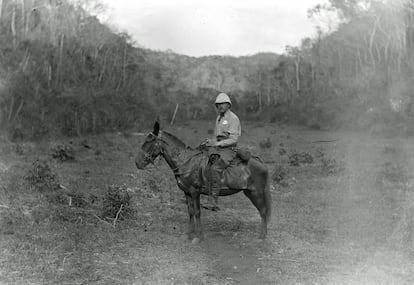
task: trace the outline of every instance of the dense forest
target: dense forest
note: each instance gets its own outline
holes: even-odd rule
[[[218,92],[226,92],[232,96],[235,110],[244,119],[300,124],[325,129],[348,127],[369,130],[398,130],[405,135],[413,135],[414,117],[413,101],[414,93],[414,0],[385,1],[363,0],[330,0],[328,5],[318,5],[309,11],[309,17],[319,23],[315,37],[303,39],[299,47],[286,47],[285,54],[260,53],[255,55],[240,57],[223,56],[189,57],[169,51],[155,51],[140,47],[128,34],[119,32],[100,22],[98,16],[85,6],[95,1],[43,0],[0,0],[0,127],[13,139],[35,139],[58,134],[71,136],[132,128],[146,128],[156,113],[169,121],[178,106],[176,120],[205,119],[214,116],[213,100]],[[329,28],[332,18],[337,24],[335,28]]]

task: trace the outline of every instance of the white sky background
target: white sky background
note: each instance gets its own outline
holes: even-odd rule
[[[217,55],[231,55],[235,56],[252,55],[259,52],[265,52],[284,53],[286,45],[297,46],[302,38],[315,35],[315,29],[313,24],[307,17],[307,10],[318,4],[326,3],[327,0],[206,0],[102,0],[108,7],[109,22],[121,31],[127,31],[136,43],[147,48],[164,51],[171,50],[177,53],[192,56]]]

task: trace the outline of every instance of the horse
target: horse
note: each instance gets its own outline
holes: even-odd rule
[[[159,156],[163,158],[172,170],[179,188],[184,192],[188,209],[189,216],[189,220],[187,236],[194,243],[198,243],[203,236],[200,218],[200,195],[209,195],[209,191],[205,188],[206,182],[206,177],[204,171],[208,161],[208,155],[198,148],[196,149],[189,147],[181,140],[174,135],[166,131],[161,131],[159,122],[156,120],[153,130],[146,136],[145,140],[137,154],[135,160],[136,167],[140,170],[144,169],[149,163],[154,164],[155,159]],[[224,196],[231,195],[242,191],[257,209],[261,218],[261,224],[259,238],[264,240],[267,234],[267,226],[271,216],[271,196],[269,186],[269,174],[266,166],[262,163],[260,159],[252,156],[245,164],[247,176],[244,180],[246,187],[238,187],[233,185],[223,180],[219,196]],[[173,156],[175,154],[188,152],[182,163],[178,163],[179,158]]]

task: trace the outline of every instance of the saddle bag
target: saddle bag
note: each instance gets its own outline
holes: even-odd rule
[[[248,148],[244,148],[246,147],[242,148],[237,148],[236,150],[236,154],[238,158],[240,158],[241,161],[246,162],[251,158],[251,153]]]

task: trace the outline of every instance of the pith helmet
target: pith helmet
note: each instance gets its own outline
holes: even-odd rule
[[[229,103],[230,105],[232,104],[230,99],[228,95],[224,93],[221,93],[216,97],[215,104],[225,103]]]

